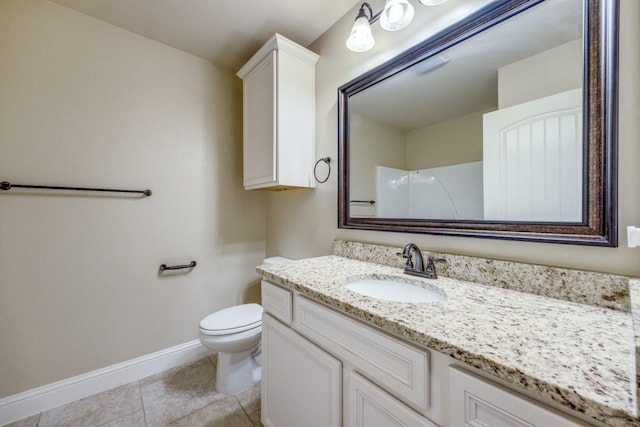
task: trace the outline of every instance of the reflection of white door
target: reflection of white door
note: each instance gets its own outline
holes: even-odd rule
[[[561,221],[582,221],[582,89],[576,89],[503,109],[484,115],[483,129],[484,163],[484,212],[486,220]]]

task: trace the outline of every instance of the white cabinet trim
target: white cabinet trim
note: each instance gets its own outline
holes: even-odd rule
[[[428,353],[412,347],[399,340],[394,339],[324,307],[296,295],[294,305],[294,328],[343,360],[352,364],[370,379],[422,413],[429,409],[429,360]]]

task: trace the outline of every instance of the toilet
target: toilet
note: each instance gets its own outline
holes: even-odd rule
[[[199,326],[199,338],[202,344],[209,349],[218,352],[215,389],[221,394],[234,394],[250,387],[261,379],[261,344],[262,306],[253,303],[234,306],[218,311],[202,319]],[[264,260],[264,264],[284,263],[292,260],[281,257],[273,257]]]

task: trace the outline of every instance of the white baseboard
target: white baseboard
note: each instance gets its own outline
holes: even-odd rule
[[[202,345],[198,339],[189,342],[107,367],[43,386],[0,399],[0,426],[68,403],[163,371],[204,357],[211,352]]]

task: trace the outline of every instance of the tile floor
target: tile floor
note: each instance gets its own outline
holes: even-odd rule
[[[10,424],[4,427],[48,427],[59,426],[82,427],[155,427],[159,426],[182,427],[262,427],[260,420],[260,383],[250,389],[232,396],[221,395],[214,391],[215,375],[215,358],[207,358],[160,373],[44,412]]]

